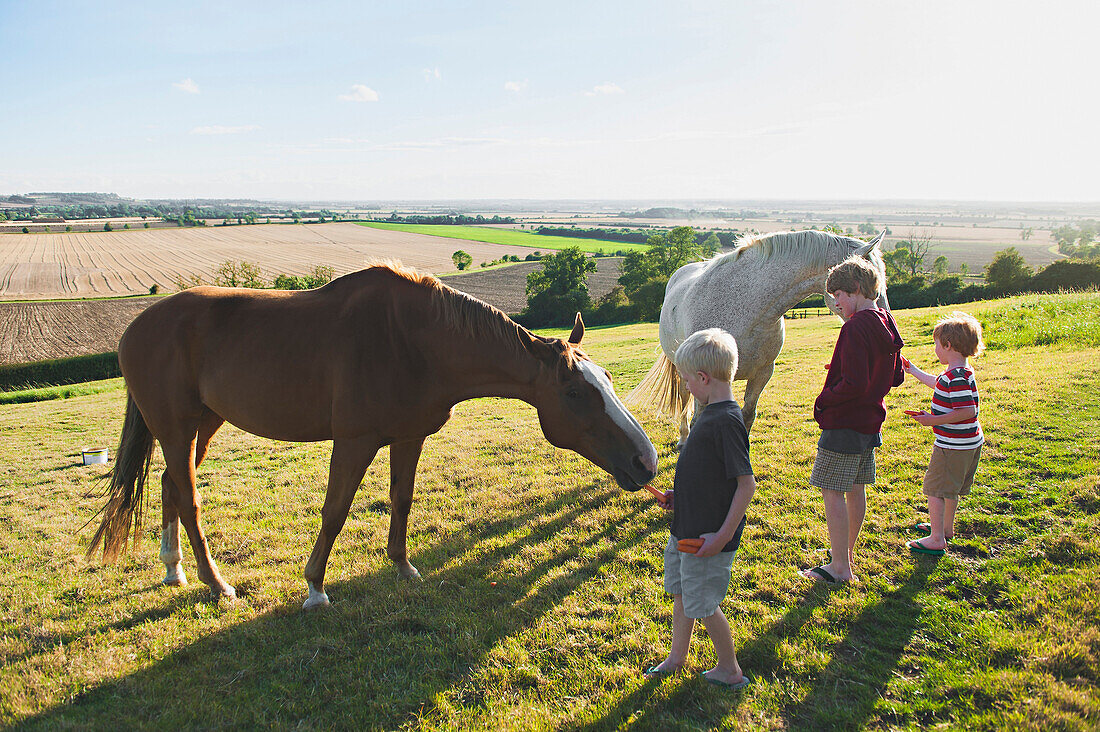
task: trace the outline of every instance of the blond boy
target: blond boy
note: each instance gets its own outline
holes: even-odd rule
[[[733,690],[750,684],[737,660],[730,626],[720,607],[729,587],[732,564],[745,524],[746,511],[756,489],[749,457],[749,441],[740,408],[733,398],[731,383],[737,367],[737,346],[732,336],[722,329],[714,328],[694,333],[680,345],[675,355],[675,364],[688,391],[703,405],[678,459],[673,490],[667,494],[666,506],[672,511],[671,536],[664,553],[664,590],[673,596],[672,642],[666,660],[644,671],[648,678],[658,677],[679,671],[686,663],[695,620],[701,620],[713,644],[718,664],[701,675],[706,682]],[[704,542],[694,553],[679,551],[678,539],[697,538]]]

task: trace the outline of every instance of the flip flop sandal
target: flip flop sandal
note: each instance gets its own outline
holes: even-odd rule
[[[915,524],[912,528],[913,530],[924,533],[929,534],[931,533],[931,524],[925,522]],[[955,537],[945,535],[946,540],[949,541]]]
[[[942,556],[945,554],[945,550],[941,549],[931,549],[924,546],[920,540],[914,540],[907,543],[911,552],[935,556]]]
[[[650,679],[659,679],[676,673],[679,669],[675,670],[660,669],[656,666],[651,666],[643,671],[643,676]]]
[[[823,566],[819,566],[806,570],[817,577],[816,578],[808,577],[800,571],[799,574],[804,578],[817,580],[818,578],[828,584],[839,585],[846,584],[847,580],[839,580],[835,577],[827,570]]]
[[[709,684],[721,687],[730,690],[743,689],[751,684],[751,678],[745,674],[740,682],[725,682],[707,677],[705,672],[700,674],[700,677]]]

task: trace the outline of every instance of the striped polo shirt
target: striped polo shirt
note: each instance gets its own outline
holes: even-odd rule
[[[934,391],[930,414],[941,415],[956,409],[971,407],[977,412],[979,408],[979,398],[973,370],[968,365],[946,370],[937,379]],[[984,437],[976,413],[974,418],[967,421],[934,426],[935,445],[947,449],[974,449],[984,444]]]

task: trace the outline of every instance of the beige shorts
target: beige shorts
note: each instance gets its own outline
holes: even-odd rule
[[[728,590],[732,573],[732,566],[736,552],[721,552],[713,556],[700,558],[692,554],[678,551],[677,537],[671,536],[664,553],[664,589],[669,595],[681,595],[685,616],[694,619],[701,619],[713,615],[718,609]]]
[[[944,499],[957,499],[968,494],[973,483],[982,447],[959,450],[934,446],[929,466],[923,482],[923,491],[926,496]]]

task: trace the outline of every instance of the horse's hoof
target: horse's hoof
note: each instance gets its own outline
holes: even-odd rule
[[[162,585],[168,587],[183,587],[188,584],[186,578],[182,576],[175,577],[167,576],[162,580]]]
[[[313,583],[307,581],[307,585],[309,593],[309,597],[303,604],[303,610],[309,610],[330,606],[330,601],[328,595],[323,591],[319,591],[314,587]]]
[[[398,568],[400,580],[421,580],[422,578],[420,574],[416,568],[409,565],[408,569],[402,568]]]
[[[236,600],[237,596],[235,588],[229,585],[223,585],[225,586],[219,589],[214,589],[214,593],[219,599],[223,598],[230,601]]]

